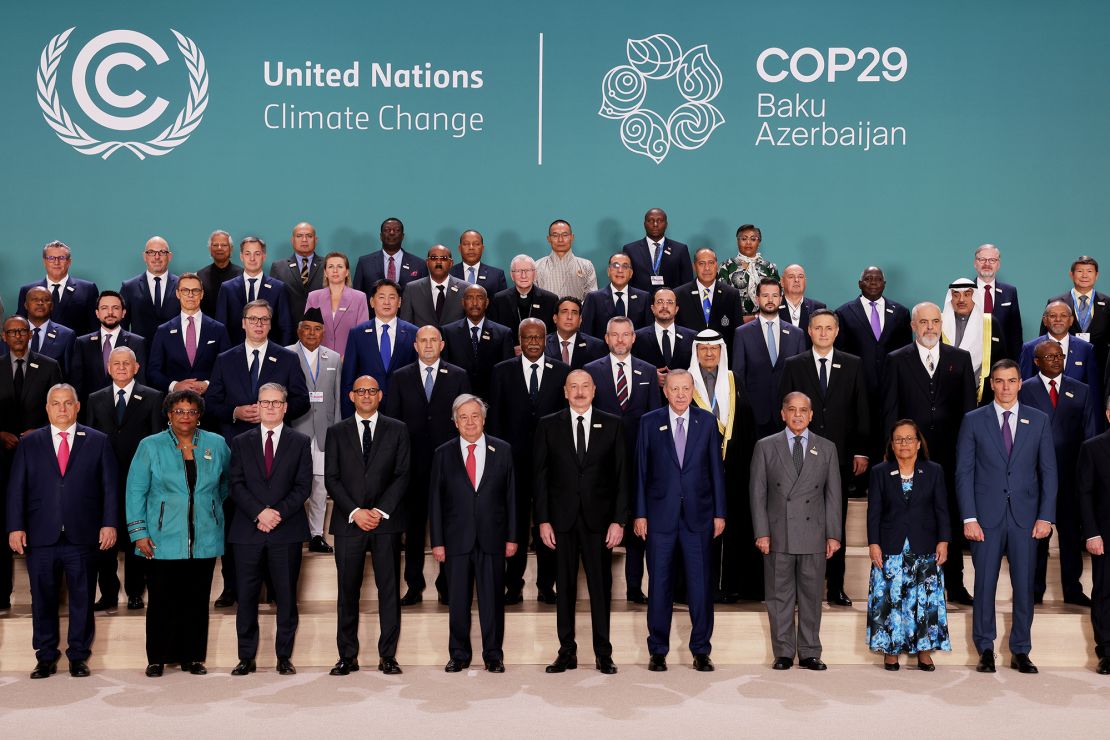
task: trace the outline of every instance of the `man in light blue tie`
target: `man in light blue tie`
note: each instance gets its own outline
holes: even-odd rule
[[[401,301],[401,288],[396,282],[383,278],[374,285],[369,300],[370,308],[374,315],[372,319],[356,326],[350,331],[344,357],[342,373],[342,398],[343,416],[348,416],[354,412],[354,406],[348,397],[355,380],[363,375],[369,375],[377,381],[384,398],[388,397],[391,375],[397,369],[417,360],[415,345],[417,326],[398,318]]]
[[[460,235],[458,249],[461,260],[452,266],[449,272],[451,276],[463,280],[469,284],[482,286],[490,296],[508,288],[504,271],[499,268],[483,263],[484,243],[481,233],[473,229],[468,229]]]

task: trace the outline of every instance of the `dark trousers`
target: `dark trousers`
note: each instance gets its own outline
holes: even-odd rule
[[[591,531],[580,515],[572,529],[556,533],[557,587],[557,629],[560,646],[559,655],[575,655],[577,651],[575,636],[575,610],[577,598],[577,586],[580,560],[585,573],[590,602],[593,650],[597,658],[609,658],[613,654],[610,639],[610,610],[612,583],[612,552],[605,544],[607,531]]]
[[[33,645],[38,661],[56,661],[60,656],[59,646],[60,640],[59,597],[63,573],[68,594],[68,611],[69,619],[66,656],[70,660],[87,660],[90,655],[95,632],[93,612],[96,572],[95,566],[97,549],[95,545],[78,545],[69,542],[63,533],[56,544],[30,547],[25,550],[32,599]]]
[[[526,506],[524,518],[518,517],[518,532],[531,532],[532,546],[536,552],[537,570],[536,583],[538,590],[549,591],[554,588],[556,579],[556,562],[554,552],[542,544],[537,527],[530,527],[531,499],[527,498],[522,502],[518,495],[517,507],[518,513],[521,506]],[[522,537],[522,542],[516,554],[506,560],[506,569],[504,580],[506,590],[511,593],[522,592],[524,585],[524,575],[527,564],[528,548]]]
[[[484,661],[503,660],[504,612],[504,587],[505,559],[502,553],[490,554],[474,549],[469,553],[458,555],[448,555],[446,561],[449,607],[449,652],[452,659],[468,662],[472,659],[472,649],[470,637],[473,594],[477,585],[479,617],[482,640],[482,655]]]
[[[673,609],[672,574],[672,559],[681,551],[685,566],[687,597],[692,625],[689,647],[693,654],[709,654],[711,650],[710,640],[714,622],[711,574],[712,530],[691,532],[680,519],[675,530],[667,532],[649,528],[646,550],[649,579],[648,608],[648,649],[652,655],[666,655],[669,651],[669,640]]]
[[[638,591],[642,591],[642,585],[645,557],[645,542],[634,534],[634,527],[631,523],[626,526],[622,540],[626,552],[625,561],[626,590],[629,594]]]
[[[380,633],[378,643],[378,655],[384,658],[395,658],[400,631],[400,599],[399,592],[401,535],[397,533],[363,534],[334,537],[334,545],[339,591],[338,598],[337,647],[341,658],[356,659],[360,649],[358,636],[360,595],[365,573],[366,552],[370,552],[378,596]]]
[[[118,576],[120,542],[109,550],[98,551],[97,561],[97,579],[101,596],[111,602],[119,602],[120,580]],[[127,541],[121,546],[124,551],[124,590],[127,598],[142,598],[146,587],[146,558],[134,554],[134,546]],[[117,530],[122,532],[126,534],[126,530]]]
[[[750,503],[746,478],[728,487],[735,490],[727,502],[729,515],[726,528],[722,535],[713,540],[713,582],[715,590],[722,596],[739,598],[745,600],[762,601],[764,594],[763,569],[763,556],[755,546]]]
[[[209,605],[215,562],[215,557],[206,559],[148,560],[147,576],[148,598],[146,617],[147,640],[146,645],[148,664],[203,662],[206,658],[209,627]]]
[[[1037,542],[1032,536],[1032,527],[1019,526],[1008,512],[1003,522],[998,526],[990,528],[983,527],[985,541],[970,543],[975,572],[975,601],[973,609],[973,642],[978,653],[992,648],[997,632],[995,609],[996,588],[1003,555],[1007,558],[1013,592],[1013,616],[1009,645],[1011,653],[1029,653],[1031,648],[1031,625],[1033,618],[1033,587]]]
[[[234,547],[227,546],[221,560],[221,575],[223,582],[222,594],[231,594],[238,602],[238,572],[235,561],[236,555]],[[231,522],[235,514],[235,505],[230,497],[224,503],[225,529],[225,543],[230,533]],[[265,586],[268,600],[272,600],[275,589],[265,561],[262,561],[262,579]]]
[[[1110,556],[1104,555],[1091,557],[1092,572],[1091,617],[1097,657],[1101,658],[1110,656],[1110,564],[1106,561]]]
[[[241,661],[253,660],[257,654],[259,641],[258,607],[265,563],[273,583],[272,594],[276,597],[277,609],[275,653],[278,658],[291,659],[299,620],[297,604],[297,584],[301,567],[303,542],[287,543],[243,544],[233,545],[239,587],[236,626],[238,641],[238,656]]]
[[[963,575],[964,565],[963,553],[969,551],[970,544],[964,536],[964,525],[957,497],[954,475],[955,461],[955,454],[948,463],[937,460],[943,467],[948,499],[947,501],[950,518],[951,538],[948,549],[948,558],[942,567],[944,572],[946,587],[950,593],[954,590],[965,588]]]
[[[424,570],[426,555],[425,549],[428,519],[428,480],[426,475],[420,480],[414,479],[409,488],[406,499],[406,529],[404,541],[404,579],[408,590],[417,593],[422,593],[426,585]],[[442,595],[446,595],[447,585],[443,567],[440,566],[436,584],[437,591]]]
[[[10,603],[13,590],[13,553],[6,543],[0,543],[0,606]]]
[[[845,571],[845,556],[846,548],[841,546],[833,556],[826,561],[826,572],[827,592],[830,597],[837,595],[844,591]],[[842,485],[840,518],[841,532],[844,532],[848,506],[849,490],[854,479],[851,462],[850,464],[840,466],[840,473]]]
[[[1057,498],[1056,529],[1059,539],[1059,563],[1064,599],[1074,600],[1082,595],[1082,587],[1080,581],[1083,570],[1083,554],[1085,550],[1085,541],[1081,533],[1080,513],[1078,509],[1074,487],[1060,487]],[[1042,598],[1046,590],[1050,536],[1038,541],[1036,571],[1034,579],[1034,597]]]

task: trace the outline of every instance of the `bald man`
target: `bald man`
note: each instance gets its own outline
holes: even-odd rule
[[[311,291],[323,288],[325,284],[324,261],[316,254],[317,238],[316,231],[313,225],[307,222],[300,222],[293,227],[290,241],[294,252],[285,259],[277,259],[271,264],[270,275],[285,284],[292,326],[298,325],[303,317],[308,295]]]
[[[178,277],[168,271],[173,254],[167,241],[161,237],[153,236],[145,244],[141,254],[146,268],[144,272],[122,283],[119,291],[126,311],[120,323],[123,328],[143,338],[149,344],[157,328],[179,314],[181,309],[176,293]]]

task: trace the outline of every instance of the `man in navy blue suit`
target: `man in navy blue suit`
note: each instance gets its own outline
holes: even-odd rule
[[[545,355],[561,361],[572,369],[581,369],[587,364],[605,355],[607,351],[605,343],[599,338],[581,331],[582,302],[574,296],[565,296],[559,299],[554,316],[555,331],[546,335]]]
[[[224,325],[200,311],[204,290],[201,280],[196,273],[184,273],[179,278],[176,293],[181,306],[181,313],[160,326],[156,331],[150,347],[147,370],[147,382],[158,391],[191,390],[201,394],[206,392],[216,358],[229,347],[229,340]]]
[[[664,237],[668,224],[666,213],[660,208],[651,208],[646,213],[644,219],[645,238],[624,245],[621,251],[630,257],[633,271],[631,286],[653,294],[662,287],[674,288],[693,280],[692,260],[687,245]]]
[[[241,241],[240,252],[244,273],[220,285],[217,301],[216,319],[226,327],[231,344],[241,343],[245,336],[240,326],[246,305],[255,300],[264,300],[273,307],[273,318],[269,330],[270,339],[283,346],[291,343],[296,336],[291,317],[288,292],[284,283],[276,278],[264,274],[263,270],[266,257],[266,243],[258,237],[248,236]]]
[[[1082,443],[1098,433],[1096,409],[1102,404],[1093,397],[1084,383],[1064,376],[1062,372],[1065,360],[1063,350],[1053,342],[1043,342],[1036,347],[1034,361],[1039,371],[1037,375],[1024,381],[1019,394],[1019,402],[1041,411],[1049,417],[1055,450],[1058,475],[1058,490],[1056,510],[1056,527],[1059,534],[1059,555],[1064,599],[1066,603],[1089,607],[1092,601],[1083,593],[1080,579],[1082,574],[1084,545],[1081,533],[1080,512],[1075,483],[1079,452]],[[1036,572],[1034,582],[1034,604],[1040,604],[1045,594],[1050,535],[1039,541]]]
[[[1055,516],[1057,489],[1057,468],[1050,421],[1045,414],[1018,401],[1021,382],[1016,361],[1006,359],[995,362],[989,375],[995,401],[966,415],[959,431],[956,477],[956,485],[965,536],[970,543],[975,572],[973,619],[973,642],[980,656],[976,671],[995,673],[994,641],[996,636],[995,595],[1003,554],[1008,560],[1013,594],[1013,621],[1010,634],[1011,667],[1025,674],[1038,672],[1029,657],[1033,614],[1033,584],[1038,540],[1049,536]]]
[[[401,290],[399,284],[383,278],[375,284],[369,294],[369,307],[375,313],[373,318],[351,329],[343,358],[341,396],[344,419],[354,413],[354,405],[349,396],[355,380],[364,375],[369,375],[377,381],[383,397],[389,393],[389,378],[395,370],[416,361],[415,339],[418,327],[399,319],[398,314],[401,303]]]
[[[465,318],[444,325],[441,330],[445,344],[444,360],[467,370],[472,391],[480,397],[487,398],[492,370],[495,365],[513,356],[516,332],[489,319],[486,314],[490,302],[486,290],[482,285],[474,285],[466,288],[463,293],[463,305]]]
[[[655,320],[635,332],[635,341],[632,352],[635,356],[656,368],[656,376],[658,387],[663,388],[666,376],[671,368],[688,368],[692,357],[692,344],[697,332],[678,325],[676,319],[678,309],[676,294],[671,288],[662,288],[655,292],[650,309]]]
[[[40,286],[46,288],[51,294],[53,305],[51,319],[71,329],[77,334],[83,334],[94,330],[96,326],[95,311],[99,291],[95,283],[70,276],[69,271],[72,261],[72,253],[67,245],[59,241],[52,241],[43,247],[43,259],[46,275],[44,279],[21,287],[17,303],[17,314],[27,316],[24,305],[27,292],[31,287]]]
[[[710,658],[713,625],[712,540],[725,529],[726,499],[720,435],[714,414],[691,405],[695,385],[689,371],[675,368],[669,372],[664,389],[669,405],[645,414],[641,419],[636,453],[637,481],[633,511],[635,534],[645,540],[649,575],[648,626],[649,671],[665,671],[672,616],[671,566],[677,552],[681,552],[684,562],[692,630],[689,644],[697,671],[711,671],[715,669]]]
[[[1018,357],[1022,346],[1022,325],[1017,290],[1015,286],[997,280],[997,272],[1001,265],[1000,251],[994,244],[983,244],[976,249],[974,257],[974,267],[977,273],[976,284],[976,302],[983,307],[984,313],[991,314],[993,323],[1001,326],[1006,353],[1004,356],[1012,359]]]
[[[782,418],[779,412],[781,399],[779,392],[786,360],[807,350],[806,343],[801,330],[791,324],[782,321],[778,311],[782,298],[781,285],[773,278],[761,278],[757,290],[759,313],[756,318],[736,330],[733,345],[732,369],[737,381],[743,385],[751,401],[756,424],[756,437],[762,438],[782,429]]]
[[[39,286],[33,286],[27,292],[24,303],[25,314],[31,325],[30,349],[34,352],[49,357],[57,362],[62,370],[63,376],[68,378],[76,336],[74,331],[51,318],[52,298],[48,290]]]
[[[1051,340],[1062,348],[1065,363],[1063,373],[1065,377],[1072,378],[1086,384],[1090,390],[1096,406],[1100,405],[1102,384],[1102,379],[1099,375],[1094,345],[1068,332],[1074,322],[1074,316],[1071,306],[1064,301],[1054,300],[1046,306],[1041,320],[1048,333],[1036,337],[1025,343],[1021,349],[1019,363],[1022,379],[1033,378],[1039,372],[1034,363],[1035,348],[1044,341]]]
[[[66,651],[72,677],[87,677],[94,633],[93,605],[97,570],[97,549],[107,550],[115,545],[116,537],[118,486],[117,465],[107,436],[93,429],[76,423],[79,405],[74,387],[58,383],[48,393],[46,407],[50,425],[25,435],[16,449],[7,491],[7,525],[11,550],[26,555],[32,598],[33,642],[38,662],[30,678],[45,678],[55,673],[60,654],[59,604],[60,576],[64,571],[69,605],[68,647]]]
[[[484,251],[484,242],[481,233],[474,229],[470,229],[463,232],[460,237],[458,248],[461,260],[451,267],[449,274],[470,284],[482,286],[490,296],[508,288],[504,270],[481,262]]]
[[[169,272],[169,265],[172,259],[172,252],[167,241],[161,237],[155,236],[146,242],[143,253],[146,269],[143,273],[123,282],[119,291],[127,310],[122,323],[123,327],[149,341],[158,327],[180,313],[180,304],[176,294],[178,277]]]
[[[352,286],[369,296],[378,282],[383,279],[389,280],[395,283],[402,294],[408,282],[428,276],[425,260],[404,252],[402,246],[404,235],[404,227],[400,219],[391,217],[384,220],[380,227],[380,238],[382,249],[358,258]]]
[[[629,256],[621,252],[611,256],[608,261],[607,272],[610,282],[608,286],[596,291],[592,291],[585,296],[582,311],[582,331],[591,336],[600,337],[606,332],[608,320],[616,315],[629,317],[637,329],[647,326],[653,320],[650,310],[651,296],[649,292],[632,287],[629,283],[633,275],[632,264]]]
[[[108,359],[112,350],[118,347],[127,347],[133,351],[140,368],[136,380],[141,384],[146,384],[145,368],[148,345],[142,337],[120,328],[121,321],[126,314],[122,298],[118,292],[108,290],[101,292],[97,307],[97,315],[100,325],[97,331],[76,338],[68,380],[77,390],[82,405],[92,392],[108,386],[111,382],[108,370]]]

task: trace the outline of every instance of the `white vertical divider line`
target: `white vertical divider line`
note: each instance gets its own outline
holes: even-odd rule
[[[543,159],[543,47],[544,37],[542,31],[539,35],[538,48],[538,104],[537,155],[537,165],[542,167]]]

